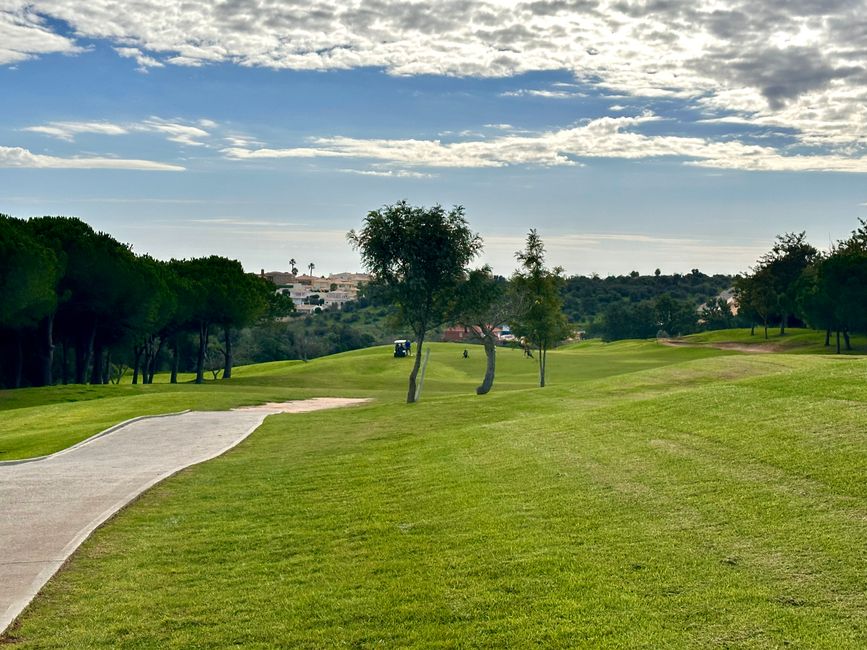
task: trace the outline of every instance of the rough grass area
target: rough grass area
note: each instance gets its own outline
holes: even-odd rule
[[[425,400],[409,407],[389,392],[403,388],[377,350],[323,359],[319,365],[252,367],[236,380],[259,388],[283,383],[318,391],[328,384],[378,394],[377,403],[353,409],[272,417],[236,450],[160,484],[92,536],[8,634],[21,648],[526,647],[794,647],[863,648],[867,643],[867,483],[867,360],[848,357],[717,354],[712,350],[668,349],[649,343],[582,344],[551,357],[552,385],[542,390],[521,387],[533,379],[523,358],[503,356],[501,390],[481,399],[467,392],[479,378],[459,357],[461,347],[437,345]]]
[[[764,338],[763,328],[757,327],[754,334],[750,334],[750,328],[709,331],[683,337],[678,340],[691,344],[715,345],[728,344],[743,346],[754,346],[772,351],[802,354],[836,354],[836,338],[832,335],[829,347],[824,346],[826,332],[799,328],[788,328],[785,335],[780,336],[778,327],[770,328],[768,332],[768,339]],[[841,335],[841,354],[858,355],[867,353],[867,338],[863,335],[851,335],[852,351],[845,350],[845,344]]]
[[[308,363],[297,361],[276,362],[236,368],[233,379],[210,381],[203,385],[188,383],[168,385],[168,375],[158,375],[154,385],[65,386],[0,391],[0,461],[40,456],[63,449],[107,428],[132,417],[192,409],[199,410],[222,410],[238,406],[319,396],[373,397],[390,402],[405,401],[406,381],[413,359],[393,359],[390,347],[378,347],[314,360]],[[719,353],[697,350],[673,351],[649,342],[626,342],[609,345],[594,343],[582,348],[588,357],[579,363],[551,361],[549,382],[570,383],[698,358]],[[433,344],[423,398],[446,394],[471,393],[484,375],[484,352],[479,346],[469,346],[471,358],[463,359],[461,353],[465,346],[450,344]],[[535,361],[523,358],[518,350],[501,349],[498,356],[499,374],[495,390],[511,390],[531,387],[538,381]]]

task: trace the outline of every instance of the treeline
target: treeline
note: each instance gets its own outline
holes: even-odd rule
[[[703,329],[720,329],[734,326],[736,321],[726,301],[716,298],[720,293],[732,287],[735,278],[728,275],[707,275],[696,269],[687,274],[664,275],[658,270],[650,277],[634,271],[627,275],[600,277],[573,276],[567,279],[563,288],[564,310],[567,316],[591,337],[600,337],[606,340],[653,337],[662,332],[671,336],[687,334]]]
[[[105,383],[118,380],[130,368],[134,382],[151,383],[161,359],[170,365],[172,383],[180,371],[196,371],[196,382],[202,382],[207,368],[214,365],[214,348],[219,349],[222,376],[231,377],[233,330],[293,311],[291,300],[276,295],[270,282],[244,272],[239,262],[218,256],[165,262],[133,253],[130,247],[74,218],[50,217],[22,220],[0,214],[0,387],[48,386],[55,383]]]
[[[785,334],[786,327],[801,322],[826,333],[825,346],[830,345],[831,336],[835,332],[837,352],[841,351],[841,334],[847,350],[851,349],[850,332],[867,332],[867,222],[860,220],[860,226],[846,239],[838,242],[826,253],[820,252],[806,241],[805,233],[787,233],[778,237],[772,249],[760,259],[750,273],[738,279],[734,287],[741,316],[749,320],[754,332],[756,326],[763,326],[765,339],[771,326],[779,327],[780,335]]]

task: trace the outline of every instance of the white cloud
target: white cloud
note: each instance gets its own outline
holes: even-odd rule
[[[52,32],[46,25],[44,19],[36,13],[31,5],[13,1],[5,0],[0,6],[0,65],[7,65],[26,60],[41,54],[74,54],[84,51],[70,39]]]
[[[436,178],[435,174],[405,170],[363,170],[347,168],[335,170],[339,172],[366,176],[392,178],[402,178],[425,179]]]
[[[116,47],[115,50],[121,57],[134,59],[138,65],[138,70],[141,72],[147,72],[149,68],[156,67],[164,67],[165,64],[158,60],[145,54],[139,48],[125,47]]]
[[[633,130],[641,125],[659,119],[650,113],[632,117],[603,117],[575,127],[529,135],[505,135],[489,139],[452,142],[409,139],[399,140],[322,137],[313,139],[309,146],[283,149],[234,147],[221,150],[227,158],[238,160],[288,158],[337,157],[372,160],[399,165],[450,168],[477,168],[513,165],[557,166],[579,164],[577,159],[602,158],[638,159],[666,157],[685,158],[693,165],[722,169],[801,171],[867,172],[867,158],[831,155],[795,156],[782,155],[772,147],[745,144],[735,141],[717,142],[701,138],[663,135],[646,135]]]
[[[38,133],[49,136],[68,141],[73,141],[76,134],[89,133],[105,135],[121,135],[129,133],[128,129],[120,125],[106,122],[52,122],[47,124],[22,128],[23,131]]]
[[[81,52],[72,38],[52,32],[41,14],[68,22],[77,38],[108,39],[122,56],[132,57],[143,68],[158,65],[198,66],[225,61],[243,66],[314,70],[380,67],[395,75],[429,74],[489,77],[515,75],[532,71],[569,71],[580,85],[510,91],[522,95],[565,99],[589,87],[626,97],[675,98],[708,112],[710,118],[727,114],[756,124],[793,129],[802,145],[823,147],[841,157],[854,156],[867,147],[867,31],[864,27],[866,0],[755,2],[747,0],[480,0],[472,3],[455,0],[380,0],[368,3],[339,0],[286,0],[282,2],[187,0],[168,9],[162,0],[143,0],[118,7],[116,0],[4,0],[0,14],[0,64],[11,64],[40,54]]]
[[[79,169],[115,169],[153,171],[185,171],[184,167],[176,165],[146,160],[112,158],[102,157],[59,157],[39,154],[35,154],[25,148],[0,146],[0,168]]]
[[[166,135],[168,140],[181,144],[191,146],[204,146],[200,139],[209,137],[210,133],[202,128],[179,122],[153,117],[141,122],[120,124],[107,122],[88,122],[60,121],[22,128],[23,131],[38,133],[72,142],[77,134],[92,134],[116,136],[138,132],[153,133],[160,133]],[[210,120],[199,120],[200,126],[215,127],[216,123]]]

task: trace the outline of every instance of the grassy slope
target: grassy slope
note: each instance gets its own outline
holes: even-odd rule
[[[754,336],[750,334],[750,328],[740,329],[718,330],[681,337],[682,340],[690,343],[711,345],[723,343],[728,343],[746,346],[766,346],[774,350],[800,354],[834,354],[836,350],[835,340],[832,336],[830,347],[824,347],[825,332],[807,329],[789,328],[784,336],[779,336],[779,328],[770,328],[768,339],[764,339],[764,331],[760,328],[756,328]],[[863,335],[851,335],[853,350],[848,352],[843,349],[845,345],[841,338],[841,353],[858,355],[867,352],[867,338]]]
[[[308,364],[298,361],[276,362],[235,369],[235,378],[227,382],[216,380],[199,386],[191,384],[167,385],[168,375],[158,376],[154,385],[74,386],[0,391],[0,461],[48,454],[80,441],[119,422],[136,416],[173,412],[186,409],[219,410],[243,405],[320,396],[349,396],[376,397],[391,402],[404,400],[406,378],[413,359],[393,359],[389,347],[380,347],[313,360]],[[583,349],[594,353],[578,364],[551,364],[551,382],[572,382],[628,372],[645,367],[669,364],[714,353],[696,350],[672,352],[650,343],[624,342],[611,347],[595,343]],[[484,375],[484,353],[473,345],[470,359],[461,359],[462,346],[434,343],[425,387],[426,395],[471,392]],[[515,350],[501,350],[499,355],[500,377],[497,390],[532,387],[536,381],[536,365]]]
[[[580,345],[551,357],[552,385],[541,391],[521,387],[533,379],[529,362],[503,355],[501,390],[481,399],[464,393],[475,383],[455,346],[437,346],[424,401],[412,407],[397,405],[385,391],[374,405],[339,411],[275,416],[233,452],[157,486],[88,541],[60,577],[52,581],[13,633],[23,647],[228,647],[436,646],[783,647],[863,647],[867,639],[864,550],[867,539],[867,447],[864,442],[867,389],[864,360],[784,355],[718,355],[708,350],[663,349],[651,344]],[[361,379],[367,390],[399,390],[388,369],[375,372],[376,350],[299,366],[272,366],[238,381],[253,385],[298,383],[311,390]]]

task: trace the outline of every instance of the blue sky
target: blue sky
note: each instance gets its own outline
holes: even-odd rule
[[[415,204],[464,204],[471,224],[486,240],[485,260],[507,275],[528,228],[537,227],[549,250],[549,261],[572,273],[681,272],[736,272],[744,270],[783,232],[805,230],[820,248],[851,231],[866,211],[867,98],[863,54],[865,3],[845,1],[770,3],[758,10],[746,2],[504,2],[355,2],[259,3],[236,0],[218,6],[196,0],[176,5],[142,1],[120,16],[108,0],[11,2],[0,5],[0,211],[22,217],[56,214],[75,215],[156,257],[188,257],[216,253],[240,259],[248,270],[285,268],[290,257],[323,273],[360,269],[357,257],[344,242],[345,231],[359,226],[367,211],[404,198]]]

